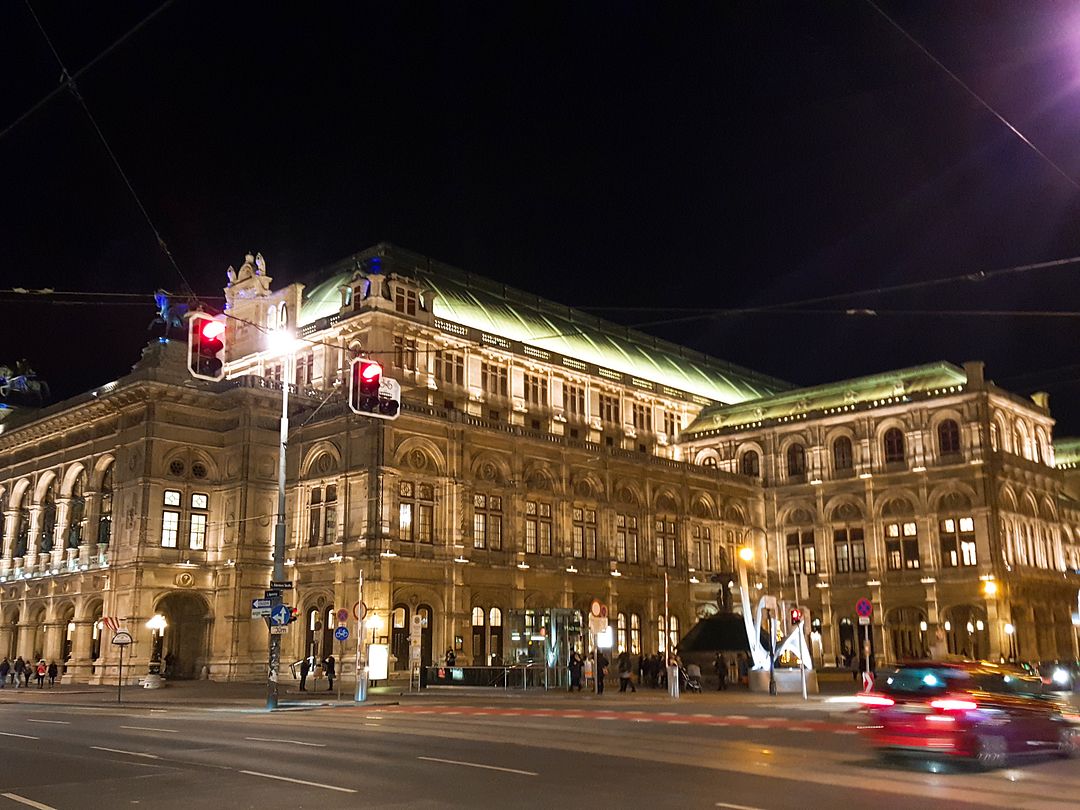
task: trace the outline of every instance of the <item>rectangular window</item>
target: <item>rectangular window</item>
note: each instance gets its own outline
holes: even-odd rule
[[[207,515],[199,513],[193,513],[190,518],[189,544],[189,548],[193,550],[201,550],[205,549],[206,534],[207,528]]]
[[[534,501],[526,501],[526,553],[545,555],[551,555],[553,539],[552,520],[552,509],[550,503]]]
[[[482,494],[474,494],[473,546],[478,549],[490,548],[494,550],[501,549],[502,526],[501,503],[501,497]]]
[[[657,519],[654,524],[655,534],[655,555],[657,567],[677,567],[677,551],[676,522],[669,520]]]
[[[166,510],[163,515],[161,542],[162,547],[169,548],[177,548],[180,518],[180,513],[176,511]]]
[[[664,431],[669,440],[673,440],[677,437],[678,429],[678,418],[676,413],[666,410],[663,411]]]
[[[328,544],[337,541],[337,515],[336,492],[336,485],[328,485],[325,489],[325,493],[323,511],[324,516],[323,529],[323,537]]]
[[[689,552],[688,564],[696,569],[707,571],[713,571],[713,556],[711,532],[711,527],[696,525],[692,526],[692,540]]]
[[[620,408],[618,396],[599,394],[599,404],[600,418],[604,421],[613,424],[618,424],[620,417]]]
[[[939,523],[939,533],[942,561],[942,567],[968,567],[977,565],[976,543],[973,517],[968,517],[943,519]]]
[[[406,370],[415,370],[418,368],[417,363],[417,341],[413,338],[406,338],[400,335],[394,337],[394,342],[395,360],[397,367]]]
[[[809,575],[817,573],[815,537],[812,530],[790,531],[786,536],[786,545],[789,574],[801,573]]]
[[[616,517],[616,561],[637,564],[639,560],[638,541],[638,516],[621,514]]]
[[[917,523],[909,521],[901,523],[889,523],[885,525],[886,557],[887,570],[913,570],[921,568],[918,544]]]
[[[531,405],[546,408],[548,404],[548,381],[546,377],[534,374],[524,374],[525,399]]]
[[[191,497],[191,508],[204,510],[208,508],[208,495],[204,493],[194,493]]]
[[[596,510],[580,507],[575,507],[573,511],[572,544],[572,553],[575,558],[597,559],[597,541]]]
[[[311,490],[309,498],[308,541],[310,546],[316,546],[320,544],[322,535],[322,491],[321,487],[316,487]]]
[[[412,316],[415,316],[417,312],[418,295],[415,290],[408,289],[402,286],[397,286],[395,293],[395,311]]]
[[[432,543],[434,539],[434,488],[433,484],[402,481],[399,484],[399,539],[408,542]]]
[[[508,396],[508,368],[484,361],[481,365],[481,388],[489,394],[504,398]]]
[[[435,375],[437,379],[449,385],[458,386],[464,386],[464,356],[460,353],[449,351],[439,351],[435,357]]]
[[[180,492],[175,490],[165,490],[163,500],[165,506],[178,507],[182,504],[182,497]]]
[[[636,430],[646,432],[652,432],[652,411],[651,406],[643,403],[634,402],[632,405],[632,414],[633,424]]]
[[[834,554],[837,573],[865,572],[866,568],[864,533],[862,528],[842,528],[834,530]]]
[[[563,405],[566,416],[580,419],[585,417],[586,413],[585,408],[585,392],[584,387],[567,383],[563,386]]]

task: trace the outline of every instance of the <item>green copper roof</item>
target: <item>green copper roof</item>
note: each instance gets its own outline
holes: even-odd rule
[[[1058,468],[1074,468],[1080,465],[1080,438],[1063,438],[1054,440],[1054,450],[1055,466]]]
[[[739,402],[788,389],[791,385],[770,377],[587,314],[389,245],[381,245],[344,260],[317,275],[318,281],[305,289],[301,327],[339,311],[341,286],[369,267],[373,256],[381,257],[383,273],[395,272],[416,278],[437,293],[432,310],[436,317],[576,359],[721,402]]]
[[[903,401],[913,395],[957,390],[967,382],[964,370],[950,363],[941,362],[810,387],[789,390],[782,393],[732,405],[716,405],[704,408],[692,424],[681,432],[684,437],[711,431],[730,430],[765,421],[799,418],[809,414],[822,415],[872,405]]]

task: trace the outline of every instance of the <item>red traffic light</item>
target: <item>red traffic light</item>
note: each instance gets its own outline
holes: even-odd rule
[[[226,324],[223,316],[214,317],[206,313],[197,312],[190,315],[188,338],[188,369],[194,378],[215,381],[223,379],[226,342]]]
[[[797,624],[801,623],[802,619],[802,613],[801,609],[797,608],[792,608],[790,611],[790,619],[792,624]]]
[[[379,362],[363,358],[357,358],[352,361],[350,378],[349,405],[353,412],[381,419],[396,419],[400,408],[400,386],[395,380],[383,377],[383,367]]]
[[[381,365],[375,362],[369,362],[361,365],[361,378],[366,381],[376,380],[381,376],[382,370]]]
[[[213,340],[223,335],[225,331],[225,324],[216,320],[203,320],[202,335],[203,339]]]

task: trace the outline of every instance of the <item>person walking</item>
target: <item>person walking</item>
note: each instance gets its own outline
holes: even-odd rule
[[[574,649],[570,655],[569,663],[570,683],[570,692],[576,688],[579,692],[582,690],[582,677],[584,666],[584,662],[579,653]]]
[[[726,691],[727,685],[728,665],[723,653],[717,652],[714,664],[714,669],[718,677],[718,691]]]
[[[300,668],[300,682],[299,691],[306,691],[306,683],[308,675],[310,671],[310,659],[306,657],[301,661]]]
[[[610,662],[602,652],[598,650],[596,656],[596,672],[597,694],[603,694],[604,690],[604,682],[607,668]]]
[[[331,653],[324,662],[324,671],[329,683],[328,691],[332,691],[336,674],[336,662],[334,657]]]
[[[4,688],[8,678],[11,668],[10,660],[5,656],[1,662],[0,660],[0,689]]]
[[[633,666],[629,652],[624,651],[619,654],[617,661],[620,683],[619,693],[625,693],[628,685],[632,692],[636,693],[636,687],[633,682],[632,675]]]
[[[14,681],[14,685],[16,689],[20,688],[24,679],[26,670],[27,669],[25,660],[20,656],[18,656],[13,669]]]
[[[43,688],[47,672],[47,666],[43,658],[41,659],[36,666],[35,671],[36,678],[39,689]]]
[[[47,673],[48,675],[50,688],[54,688],[56,679],[59,673],[58,666],[55,661],[51,661],[48,666]]]
[[[447,667],[454,667],[456,664],[456,654],[452,649],[448,649],[445,656],[445,663]]]

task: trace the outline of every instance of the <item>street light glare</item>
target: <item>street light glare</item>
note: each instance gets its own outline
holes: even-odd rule
[[[754,552],[752,548],[748,546],[740,548],[738,553],[741,560],[745,562],[751,562],[754,557]]]
[[[996,594],[998,590],[998,587],[996,582],[992,580],[988,580],[984,582],[983,588],[985,595],[992,596]]]

